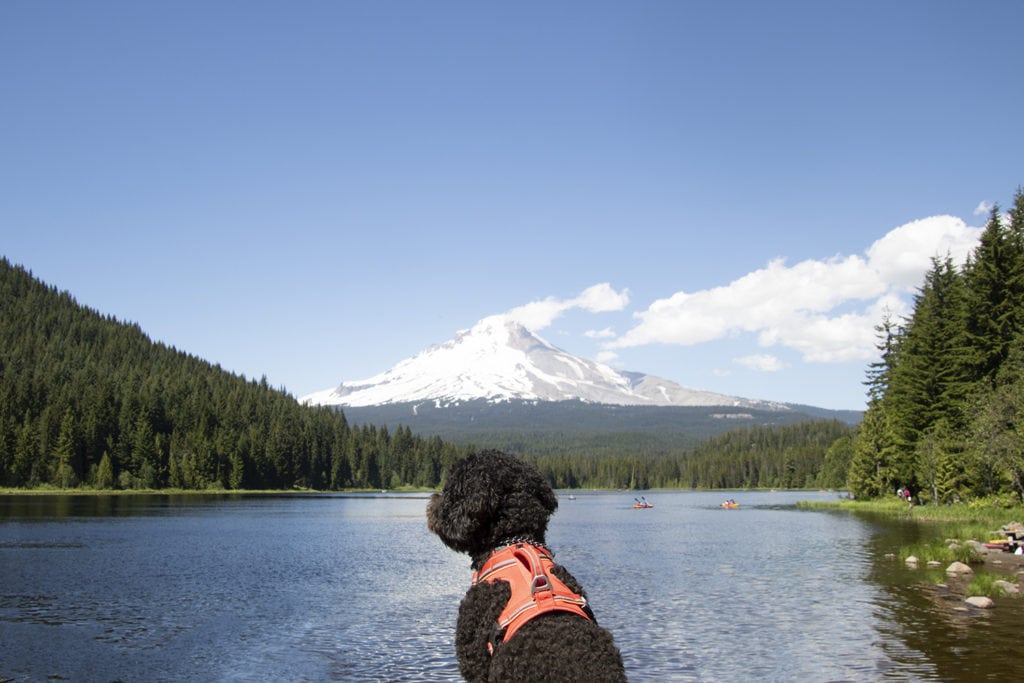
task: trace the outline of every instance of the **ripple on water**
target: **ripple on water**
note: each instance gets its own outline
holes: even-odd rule
[[[34,516],[32,524],[0,523],[0,676],[38,680],[54,674],[75,680],[459,681],[453,643],[458,604],[470,582],[468,559],[448,550],[424,528],[425,499],[325,497],[191,499],[179,510],[173,500],[109,516]],[[1004,609],[983,617],[946,610],[919,589],[899,585],[898,575],[879,574],[873,528],[851,516],[796,511],[783,504],[807,494],[736,493],[742,508],[725,512],[716,507],[721,494],[658,492],[647,496],[657,507],[637,514],[628,494],[582,494],[561,503],[547,534],[557,557],[585,586],[600,623],[611,630],[623,654],[631,681],[876,680],[955,680],[953,651],[976,679],[985,678],[985,639],[1015,645],[1023,627]]]

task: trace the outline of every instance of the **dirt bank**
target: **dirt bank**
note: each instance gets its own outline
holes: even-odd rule
[[[984,560],[985,569],[1011,575],[1015,575],[1019,572],[1024,572],[1024,555],[1016,555],[1012,553],[991,550],[982,556]]]

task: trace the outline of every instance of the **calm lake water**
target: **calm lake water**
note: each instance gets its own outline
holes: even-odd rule
[[[448,550],[424,528],[425,495],[0,497],[0,680],[147,681],[459,681],[452,645],[457,606],[471,578],[467,558]],[[1019,679],[1017,648],[1024,624],[1024,603],[1006,600],[993,611],[970,611],[884,555],[923,531],[917,527],[839,513],[795,510],[796,500],[831,499],[837,494],[798,492],[650,492],[651,510],[632,510],[633,493],[562,493],[548,536],[557,557],[585,584],[600,624],[611,629],[622,651],[631,681],[970,681]],[[718,505],[726,495],[742,503],[738,510],[723,510]]]

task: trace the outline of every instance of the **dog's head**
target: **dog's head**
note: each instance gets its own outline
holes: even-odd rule
[[[473,555],[488,551],[512,538],[526,537],[543,544],[548,520],[557,507],[557,501],[551,488],[537,469],[514,456],[497,451],[482,451],[455,462],[447,470],[443,491],[433,494],[427,508],[427,526],[450,548]]]

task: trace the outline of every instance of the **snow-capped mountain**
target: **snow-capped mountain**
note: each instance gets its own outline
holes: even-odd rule
[[[380,374],[365,380],[349,382],[300,398],[302,403],[349,406],[373,406],[397,403],[431,401],[441,405],[481,399],[493,402],[516,401],[554,401],[577,400],[599,404],[669,406],[731,406],[787,411],[785,404],[741,398],[689,389],[667,380],[644,374],[617,371],[606,365],[569,354],[537,336],[520,324],[499,315],[485,318],[444,344],[433,346]]]

